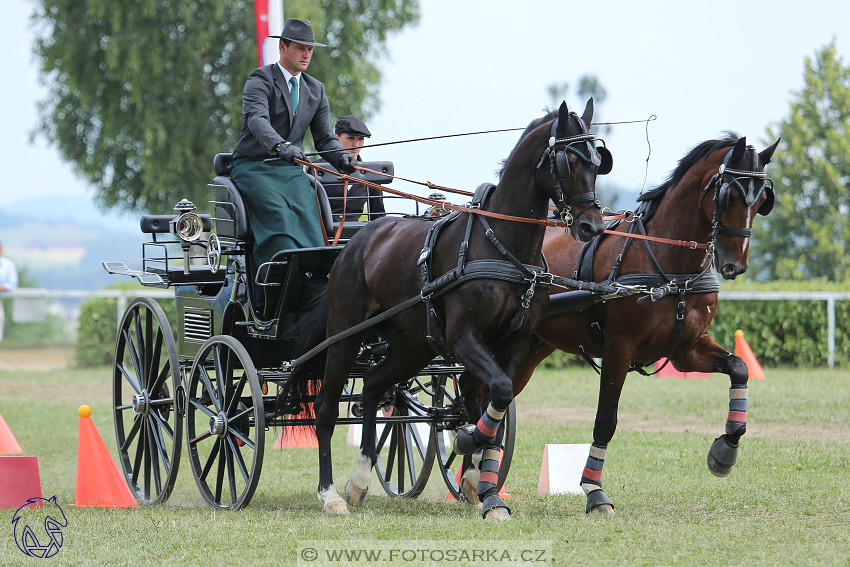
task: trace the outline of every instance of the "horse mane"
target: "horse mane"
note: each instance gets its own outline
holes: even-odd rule
[[[500,168],[497,172],[498,177],[501,178],[504,172],[506,166],[510,159],[514,154],[521,143],[529,134],[543,124],[553,120],[558,117],[558,110],[557,108],[553,110],[546,110],[544,116],[532,120],[520,136],[516,144],[507,157],[500,162]]]
[[[642,219],[645,225],[650,222],[661,200],[669,191],[680,183],[688,171],[700,161],[705,159],[716,150],[733,146],[740,137],[736,132],[726,130],[720,138],[702,142],[691,149],[678,163],[676,167],[662,184],[648,191],[641,193],[637,199],[639,204],[636,213],[642,215]]]

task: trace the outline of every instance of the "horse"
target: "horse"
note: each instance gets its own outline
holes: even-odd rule
[[[596,175],[610,172],[613,157],[588,131],[594,111],[591,97],[581,117],[568,110],[566,103],[529,123],[501,168],[498,184],[480,187],[467,210],[450,214],[436,222],[419,218],[381,218],[367,224],[348,242],[332,266],[323,301],[305,316],[301,331],[303,357],[328,343],[326,357],[314,357],[315,364],[293,362],[294,370],[288,383],[306,393],[317,381],[321,387],[314,401],[320,468],[317,495],[326,514],[347,514],[347,504],[363,505],[377,458],[375,424],[379,400],[393,385],[409,380],[439,354],[464,366],[467,371],[488,385],[491,398],[485,416],[475,425],[470,425],[456,441],[467,452],[485,448],[484,467],[498,474],[498,461],[493,459],[493,447],[499,447],[500,422],[512,399],[513,383],[533,347],[532,334],[545,313],[548,302],[541,250],[551,199],[575,240],[588,241],[602,233],[604,222],[595,190]],[[340,395],[364,338],[374,332],[388,343],[388,355],[364,374],[362,390],[363,432],[356,469],[345,487],[345,501],[334,487],[331,457],[331,438],[339,412]],[[493,484],[480,483],[484,518],[510,519],[510,512]],[[338,341],[333,336],[347,330],[352,333]]]
[[[627,373],[631,370],[647,373],[642,368],[665,356],[681,372],[719,372],[730,376],[729,409],[724,433],[712,443],[706,462],[713,475],[727,477],[736,463],[740,438],[746,431],[748,370],[743,360],[715,343],[707,331],[717,309],[719,285],[711,266],[724,278],[731,280],[747,271],[752,222],[757,214],[768,215],[774,204],[773,184],[764,172],[780,140],[760,152],[736,134],[728,132],[721,138],[700,143],[684,156],[663,184],[638,196],[638,210],[610,224],[608,230],[590,245],[563,241],[556,231],[547,231],[542,249],[553,273],[571,273],[580,280],[638,286],[646,292],[608,301],[584,292],[571,292],[551,297],[550,311],[535,332],[542,344],[526,362],[514,384],[514,395],[521,393],[537,365],[556,349],[584,356],[600,373],[600,388],[591,449],[580,481],[587,498],[586,512],[612,513],[614,506],[602,488],[601,476],[607,448],[616,430],[618,404]],[[472,417],[478,409],[485,385],[463,374],[460,387]],[[470,490],[476,474],[467,460],[464,465],[464,497],[475,502]],[[597,367],[593,358],[602,358],[601,368]],[[643,238],[643,244],[629,244]]]

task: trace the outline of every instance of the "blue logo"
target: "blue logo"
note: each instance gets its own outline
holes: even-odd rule
[[[48,558],[57,554],[63,543],[63,536],[61,528],[67,527],[68,523],[64,513],[57,501],[57,496],[48,499],[37,497],[29,498],[24,505],[17,509],[13,517],[14,535],[17,546],[25,555],[38,558]]]

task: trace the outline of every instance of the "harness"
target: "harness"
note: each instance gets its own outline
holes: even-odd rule
[[[428,232],[417,263],[420,267],[420,273],[422,288],[420,295],[426,306],[427,317],[426,321],[427,331],[426,336],[432,347],[443,357],[450,361],[445,336],[445,323],[442,315],[434,304],[436,298],[468,280],[482,278],[495,279],[528,286],[522,297],[521,303],[509,326],[509,332],[516,331],[522,324],[532,298],[538,285],[547,290],[552,286],[552,276],[542,267],[523,264],[508,250],[501,244],[485,217],[472,214],[468,215],[465,235],[460,247],[457,266],[448,272],[432,280],[430,259],[432,251],[443,228],[458,219],[463,213],[456,211],[435,222]],[[478,260],[466,262],[472,228],[476,219],[481,223],[487,238],[506,260]],[[484,183],[477,188],[471,204],[473,208],[480,208],[487,200],[495,187],[492,183]]]

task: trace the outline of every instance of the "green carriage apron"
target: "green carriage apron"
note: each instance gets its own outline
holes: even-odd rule
[[[252,234],[254,238],[254,257],[257,265],[269,261],[276,252],[283,249],[317,247],[325,245],[320,223],[315,191],[301,167],[281,160],[268,162],[246,158],[236,158],[230,177],[237,186],[244,200]]]

